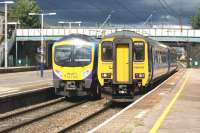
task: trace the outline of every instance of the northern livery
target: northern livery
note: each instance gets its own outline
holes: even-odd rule
[[[153,40],[145,37],[134,32],[124,31],[120,31],[122,32],[117,32],[113,34],[108,35],[101,39],[99,46],[98,71],[98,79],[102,89],[108,87],[112,88],[112,99],[133,99],[134,93],[136,88],[139,88],[141,90],[145,89],[147,86],[157,79],[171,72],[176,70],[177,66],[176,61],[176,52],[174,49],[167,46],[163,44]]]

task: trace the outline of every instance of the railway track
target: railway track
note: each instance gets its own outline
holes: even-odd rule
[[[59,102],[64,101],[64,98],[60,98],[53,100],[43,103],[36,105],[31,106],[26,108],[20,109],[16,111],[13,111],[0,115],[0,121],[11,118],[11,117],[15,117],[15,116],[19,115],[32,111],[42,108],[55,104]]]
[[[130,103],[125,103],[127,104],[122,103],[122,105],[116,104],[118,103],[112,103],[114,104],[109,104],[101,109],[83,118],[79,121],[73,123],[73,124],[63,127],[60,131],[59,129],[58,133],[63,133],[68,132],[66,133],[73,132],[87,132],[93,128],[97,126],[106,120],[122,110],[123,109],[127,107]],[[146,90],[146,93],[150,91],[160,84],[161,83],[170,77],[172,75],[168,75],[168,76],[164,78],[149,88],[147,92]],[[142,97],[145,93],[143,92],[138,92],[134,98],[134,101],[136,101]],[[173,73],[172,74],[173,76]]]
[[[64,98],[60,98],[41,104],[37,105],[21,110],[4,115],[0,115],[0,132],[6,132],[10,131],[19,132],[60,132],[60,133],[65,132],[86,132],[95,127],[107,119],[119,112],[129,104],[121,106],[116,106],[112,104],[103,96],[103,99],[96,101],[88,101],[84,100],[77,102],[67,102]],[[135,101],[140,98],[144,94],[140,94],[135,97]]]
[[[68,126],[62,128],[62,129],[56,132],[61,133],[63,133],[68,132],[66,133],[73,132],[86,132],[90,130],[92,128],[96,126],[107,119],[108,118],[112,116],[120,111],[124,108],[129,105],[130,104],[128,104],[121,106],[113,104],[109,103],[109,104],[97,111],[85,117],[84,117],[79,121],[75,122],[72,124]]]
[[[103,98],[103,99],[96,101],[83,101],[76,103],[71,103],[71,105],[68,104],[68,107],[61,109],[57,109],[55,110],[59,110],[53,112],[49,109],[48,113],[45,113],[45,115],[38,115],[36,117],[35,113],[28,112],[27,111],[25,115],[23,112],[20,116],[18,115],[12,115],[11,118],[6,116],[8,118],[2,117],[3,121],[0,122],[0,132],[6,132],[11,131],[15,133],[32,132],[58,132],[62,130],[65,126],[70,128],[70,126],[72,126],[78,123],[80,123],[81,120],[85,121],[86,117],[90,116],[92,117],[98,114],[99,113],[104,112],[110,107],[109,102],[107,102],[107,99]],[[45,108],[42,108],[43,111],[37,109],[33,112],[37,112],[37,114],[41,114],[41,112],[43,112]],[[55,105],[50,105],[55,107],[58,108],[60,102],[56,103],[56,107],[55,106]],[[45,110],[46,110],[51,107],[48,106]],[[61,98],[60,100],[63,102]],[[18,124],[13,124],[16,123]],[[6,125],[9,124],[11,125]]]
[[[106,106],[95,112],[85,117],[80,120],[75,122],[72,124],[62,128],[62,129],[57,132],[60,133],[68,132],[79,126],[89,120],[93,118],[93,119],[98,115],[106,111],[110,108],[110,105],[106,105]]]
[[[56,99],[59,97],[55,95],[53,87],[37,87],[39,88],[23,90],[19,92],[10,93],[6,94],[0,95],[0,109],[1,107],[0,114],[1,114],[5,113],[25,107],[38,104],[44,102],[50,101],[51,100]]]
[[[66,98],[57,98],[59,99],[48,101],[48,102],[37,105],[32,106],[25,109],[20,110],[15,112],[8,113],[0,116],[0,132],[9,132],[27,125],[40,120],[48,117],[61,112],[72,108],[80,105],[87,102],[87,100],[83,100],[78,102],[68,102],[64,99]]]

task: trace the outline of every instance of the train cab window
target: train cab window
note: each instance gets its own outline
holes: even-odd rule
[[[78,47],[75,47],[74,52],[74,61],[77,62],[91,62],[91,60],[92,54],[91,56],[92,52],[92,51],[91,47],[85,47],[79,46],[81,47],[76,46]]]
[[[133,60],[136,61],[144,61],[144,54],[145,50],[143,49],[145,49],[144,44],[143,42],[134,42],[133,50],[134,54],[133,52],[134,57]]]
[[[103,42],[102,47],[102,60],[105,61],[112,61],[113,55],[113,46],[112,42]]]
[[[73,47],[71,46],[56,46],[55,49],[55,62],[60,65],[61,63],[62,65],[63,61],[69,63],[72,61],[72,53]]]
[[[55,59],[55,64],[56,64],[60,66],[71,66],[69,67],[77,66],[75,67],[80,66],[85,66],[90,64],[92,57],[91,59],[92,53],[92,47],[90,46],[83,46],[79,45],[81,46],[76,45],[78,46],[70,45],[64,45],[62,46],[56,46],[55,49],[55,57],[54,61]]]

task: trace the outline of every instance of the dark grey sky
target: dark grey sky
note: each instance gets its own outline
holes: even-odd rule
[[[194,15],[196,11],[200,6],[200,0],[37,0],[41,8],[45,11],[54,11],[58,14],[56,16],[46,17],[45,19],[49,22],[55,23],[60,20],[69,20],[76,21],[80,20],[84,22],[95,22],[102,23],[110,12],[113,11],[111,20],[109,21],[112,23],[128,24],[143,23],[147,19],[150,14],[153,14],[153,23],[163,23],[161,22],[169,23],[174,23],[178,24],[178,17],[181,13],[184,19],[184,24],[188,24],[190,16]]]

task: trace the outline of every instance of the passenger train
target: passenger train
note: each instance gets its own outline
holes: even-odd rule
[[[55,92],[56,94],[68,97],[78,96],[89,95],[96,99],[100,98],[101,96],[101,92],[99,86],[95,84],[98,83],[97,74],[98,49],[98,41],[95,39],[91,37],[85,35],[77,34],[71,34],[55,42],[52,49],[52,53],[53,75],[53,83],[55,88]]]
[[[98,63],[98,76],[99,84],[102,89],[107,88],[112,88],[112,99],[115,100],[122,100],[120,99],[132,100],[134,96],[135,90],[137,87],[140,91],[144,89],[155,81],[163,76],[172,72],[177,69],[177,63],[176,58],[177,60],[176,50],[156,41],[152,40],[134,32],[124,31],[120,31],[122,32],[117,32],[113,34],[108,35],[102,38],[99,44]]]

